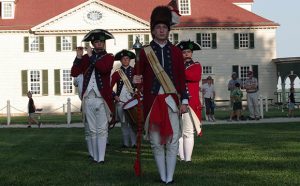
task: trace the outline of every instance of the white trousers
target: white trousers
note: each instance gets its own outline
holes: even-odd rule
[[[90,96],[92,97],[85,97],[84,99],[83,108],[85,115],[86,137],[90,141],[87,141],[88,144],[88,148],[90,144],[90,147],[89,152],[91,153],[94,160],[94,161],[99,162],[104,161],[105,153],[106,149],[106,145],[108,134],[108,116],[106,107],[103,98],[98,97],[94,97]]]
[[[173,130],[173,134],[172,138],[168,140],[166,144],[164,145],[161,144],[161,139],[159,131],[149,131],[149,134],[151,146],[155,159],[159,172],[161,180],[167,183],[173,181],[173,176],[175,169],[176,165],[176,161],[178,150],[179,143],[178,141],[181,134],[178,112],[173,112],[173,111],[169,106],[168,108],[168,112],[171,124]]]
[[[189,113],[185,113],[183,114],[182,115],[182,135],[180,139],[179,140],[179,155],[181,160],[190,161],[191,161],[191,158],[194,145],[194,126],[190,116],[189,117]]]

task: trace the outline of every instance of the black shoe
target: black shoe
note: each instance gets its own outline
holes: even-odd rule
[[[27,128],[31,128],[31,125],[28,125]]]
[[[257,117],[254,119],[259,120],[260,120],[260,117]]]
[[[135,145],[133,145],[132,148],[137,148],[137,146]]]
[[[255,118],[250,117],[247,119],[251,120],[255,120]]]
[[[158,181],[162,184],[166,184],[166,182],[162,180]]]
[[[173,179],[171,182],[166,183],[167,185],[171,185],[175,183]]]
[[[104,161],[100,161],[100,162],[97,163],[99,164],[104,164]]]

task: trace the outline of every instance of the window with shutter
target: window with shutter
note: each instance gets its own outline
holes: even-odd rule
[[[128,35],[128,50],[131,50],[133,46],[133,35]]]
[[[21,73],[22,88],[22,96],[27,96],[28,88],[28,71],[26,70],[22,70]]]
[[[43,36],[39,36],[39,50],[40,52],[44,52],[44,37]]]
[[[61,51],[61,37],[60,36],[56,36],[56,51],[59,52]]]
[[[29,37],[24,37],[24,52],[29,52]],[[27,93],[26,92],[26,94],[27,94]]]
[[[54,72],[54,94],[57,95],[61,95],[60,84],[60,71],[59,69],[55,69]]]
[[[48,70],[42,70],[42,95],[44,96],[48,96]]]

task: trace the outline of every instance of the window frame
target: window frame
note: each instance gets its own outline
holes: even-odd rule
[[[191,15],[191,1],[189,0],[180,0],[178,4],[179,11],[180,15],[184,16],[187,15]]]
[[[28,87],[29,91],[30,91],[35,95],[42,96],[43,85],[42,74],[42,70],[33,69],[29,69],[28,72],[27,80],[28,82]],[[38,78],[38,82],[37,80],[36,82],[31,80],[31,79],[35,79],[33,78]],[[36,74],[38,74],[38,77],[32,77],[32,75],[36,76]],[[37,87],[37,91],[35,88],[33,87]],[[36,73],[37,71],[38,73]]]
[[[69,69],[60,69],[60,85],[61,95],[74,95],[76,93],[75,88],[75,86],[73,84],[73,79],[71,75],[71,70]],[[68,72],[68,77],[67,77],[65,76],[66,72],[64,71],[68,71],[69,73]],[[65,80],[65,78],[68,78],[69,80],[70,81]],[[69,87],[70,89],[66,88]]]
[[[206,65],[202,66],[202,74],[208,74],[206,75],[210,74],[209,75],[213,74],[214,70],[213,72],[213,66],[209,66]],[[209,71],[211,72],[208,72]]]
[[[14,2],[12,1],[3,1],[5,2],[1,2],[1,18],[4,19],[13,19],[14,17],[14,13],[15,9]],[[5,9],[7,5],[10,5],[11,6],[10,9]],[[7,11],[10,11],[11,14],[9,15],[7,15]]]

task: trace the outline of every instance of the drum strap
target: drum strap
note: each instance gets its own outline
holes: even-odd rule
[[[166,93],[173,94],[171,93],[177,94],[176,88],[170,78],[161,65],[155,53],[151,47],[152,46],[148,46],[144,48],[144,50],[145,52],[148,60],[153,71],[155,75],[159,81],[165,92]]]
[[[124,83],[124,84],[126,87],[129,93],[130,92],[132,95],[134,93],[133,88],[128,78],[125,73],[124,73],[122,69],[118,69],[117,71],[119,74]]]

